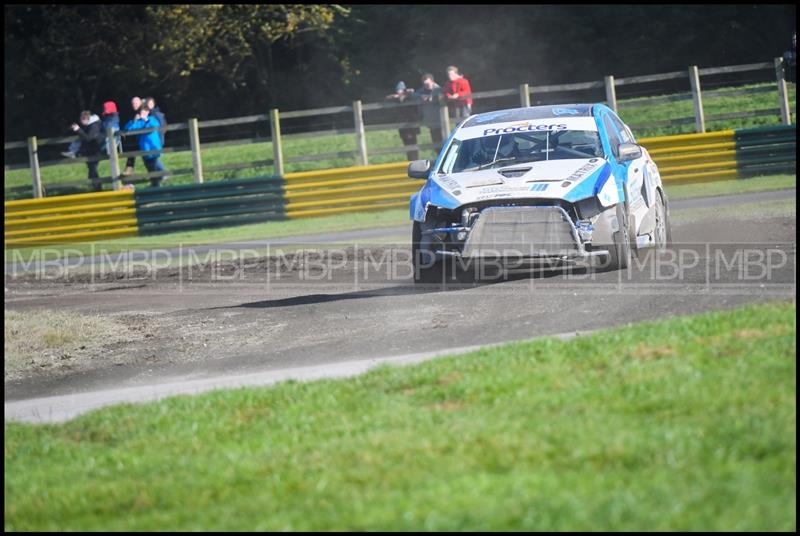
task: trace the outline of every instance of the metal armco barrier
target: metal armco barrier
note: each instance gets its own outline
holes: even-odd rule
[[[649,152],[658,166],[662,179],[668,182],[697,182],[730,178],[744,178],[749,176],[778,173],[791,173],[796,171],[796,129],[794,125],[719,131],[711,133],[642,138],[638,140]]]
[[[796,126],[786,126],[743,129],[735,131],[735,138],[737,154],[736,158],[740,177],[778,173],[796,173]]]
[[[19,247],[57,242],[74,242],[137,235],[145,235],[251,223],[407,207],[410,196],[421,187],[421,181],[409,179],[406,174],[407,162],[303,172],[270,177],[228,180],[126,191],[85,194],[5,202],[5,247]],[[637,141],[648,150],[659,167],[663,180],[668,183],[711,181],[767,174],[796,172],[796,131],[794,125],[721,131],[711,133],[642,138]]]
[[[671,182],[679,181],[684,182],[707,180],[712,177],[717,178],[733,178],[737,177],[736,148],[733,129],[704,134],[691,134],[638,139],[638,143],[646,148],[656,163],[663,180]]]
[[[407,162],[333,169],[329,170],[292,173],[284,175],[286,192],[287,214],[289,218],[296,218],[318,216],[354,211],[362,211],[401,207],[407,205],[410,195],[420,188],[420,182],[407,178]]]
[[[137,220],[133,192],[128,190],[113,192],[104,192],[5,202],[4,225],[5,247],[21,247],[63,242],[77,242],[137,235]]]
[[[250,179],[224,180],[205,183],[139,189],[134,195],[140,235],[145,235],[243,224],[285,219],[283,181],[279,176]]]

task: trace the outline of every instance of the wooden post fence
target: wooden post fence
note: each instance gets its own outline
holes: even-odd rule
[[[39,165],[37,140],[36,136],[28,137],[28,150],[31,174],[32,178],[33,196],[35,198],[39,198],[43,197],[41,178],[41,173]]]
[[[787,125],[791,125],[791,115],[789,105],[787,87],[783,70],[783,58],[778,57],[774,59],[775,70],[777,83],[781,117],[782,124]]]
[[[192,166],[194,182],[197,183],[204,183],[203,173],[198,121],[196,118],[190,118],[188,122],[188,126],[190,141],[190,146],[192,154]]]
[[[353,101],[353,110],[357,151],[357,161],[358,165],[367,166],[368,162],[367,148],[362,109],[362,104],[360,100]]]
[[[698,68],[697,66],[689,66],[689,76],[691,87],[693,101],[695,121],[696,132],[701,133],[705,133],[705,123],[701,91]]]
[[[449,114],[447,106],[444,102],[441,102],[439,110],[440,125],[442,136],[443,143],[449,137],[450,133],[450,129]]]
[[[608,75],[604,77],[606,99],[607,105],[615,112],[617,112],[617,101],[616,96],[614,79],[613,75]]]
[[[365,126],[363,112],[386,108],[386,103],[366,103],[356,99],[351,106],[339,106],[283,112],[282,118],[278,109],[270,109],[269,113],[203,122],[203,128],[222,126],[259,123],[269,119],[273,157],[252,162],[233,163],[213,167],[213,171],[234,170],[273,165],[275,174],[281,176],[285,174],[284,163],[316,161],[336,156],[355,156],[356,165],[369,165],[366,131],[396,130],[397,124],[373,125]],[[518,95],[520,107],[528,107],[535,103],[533,92],[541,100],[546,100],[539,96],[567,92],[604,89],[608,107],[618,112],[616,85],[649,84],[657,82],[689,79],[693,106],[693,116],[673,117],[630,126],[635,129],[671,125],[693,124],[697,133],[705,133],[706,129],[700,75],[709,77],[725,74],[770,70],[774,73],[778,91],[780,123],[790,126],[793,122],[789,90],[792,86],[786,83],[783,58],[773,58],[773,62],[765,62],[698,69],[697,65],[673,72],[616,78],[612,75],[604,76],[602,80],[576,83],[534,86],[530,84],[519,84],[517,88],[511,88],[474,93],[474,99],[515,99]],[[323,127],[323,120],[311,125],[311,131],[288,134],[291,139],[355,133],[356,150],[343,152],[299,155],[284,159],[280,119],[309,118],[341,114],[346,121],[349,112],[353,113],[354,131],[341,127],[338,118],[334,127]],[[5,150],[19,150],[18,162],[6,166],[6,170],[30,170],[33,198],[42,198],[48,193],[43,184],[41,168],[80,163],[56,159],[48,160],[49,147],[45,149],[44,159],[39,158],[38,147],[55,145],[70,141],[70,137],[44,138],[31,137],[26,140],[6,143]],[[170,125],[166,130],[189,130],[189,146],[163,148],[167,153],[192,151],[192,167],[173,171],[181,175],[193,174],[194,183],[204,183],[204,175],[198,119],[193,118],[184,123]],[[112,188],[117,191],[122,188],[124,163],[119,160],[124,155],[113,132],[106,130]],[[745,117],[770,116],[773,122],[777,117],[774,108],[769,110],[751,110],[709,115],[708,120],[715,123],[727,119]],[[443,139],[448,139],[452,130],[447,103],[441,100],[438,111],[439,126]],[[675,94],[644,97],[647,103],[661,103],[688,100],[689,95],[683,89]],[[251,138],[210,143],[204,139],[207,146],[217,147],[249,143],[264,143],[264,138],[258,134]],[[731,96],[758,93],[769,94],[772,90],[766,83],[763,87],[733,90]],[[725,96],[728,92],[709,88],[707,84],[705,97],[713,99]],[[400,148],[381,148],[372,149],[374,154],[401,152]],[[27,186],[8,188],[6,192],[18,196],[18,189],[27,190]],[[24,151],[27,147],[29,162],[24,161]],[[637,102],[631,105],[643,106]]]
[[[282,146],[280,122],[279,109],[270,109],[270,121],[271,137],[273,152],[273,157],[274,173],[280,176],[284,176],[284,164]]]
[[[109,160],[112,183],[113,190],[117,191],[121,189],[121,174],[118,151],[116,141],[114,130],[110,127],[106,129],[107,149]]]
[[[520,101],[522,107],[531,107],[530,100],[530,93],[529,84],[525,83],[520,85]]]

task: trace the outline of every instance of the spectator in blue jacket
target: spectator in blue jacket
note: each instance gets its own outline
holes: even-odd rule
[[[136,117],[138,117],[139,110],[144,103],[140,97],[135,96],[131,98],[131,107]],[[126,176],[134,174],[135,157],[129,157],[126,163],[126,167],[122,174]]]
[[[151,110],[147,105],[142,105],[135,117],[125,125],[123,131],[128,132],[128,131],[157,128],[161,126],[157,118],[150,114]],[[162,148],[161,139],[159,131],[155,130],[150,132],[139,134],[138,137],[139,149],[142,151],[160,151]],[[148,172],[167,171],[160,159],[161,154],[159,153],[144,155],[142,157]],[[160,186],[160,182],[164,177],[150,177],[151,186]]]
[[[166,126],[167,124],[166,116],[160,109],[157,105],[155,100],[152,96],[145,98],[144,103],[149,107],[151,111],[151,115],[157,118],[162,127]],[[165,145],[165,131],[159,131],[161,139],[162,147]]]

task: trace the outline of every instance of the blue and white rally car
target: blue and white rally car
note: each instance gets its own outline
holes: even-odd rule
[[[579,104],[508,109],[470,116],[454,129],[433,166],[428,159],[411,162],[407,170],[411,178],[427,179],[422,189],[411,197],[410,214],[413,224],[412,243],[416,283],[426,283],[476,275],[473,261],[490,258],[502,266],[519,267],[520,263],[577,264],[583,261],[594,267],[609,270],[627,268],[633,253],[649,248],[665,249],[671,240],[667,197],[656,164],[613,110],[602,104]],[[456,266],[448,277],[446,266]]]

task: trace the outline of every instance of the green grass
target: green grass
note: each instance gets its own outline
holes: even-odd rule
[[[153,404],[111,406],[58,425],[5,424],[5,530],[390,530],[795,531],[796,525],[796,309],[793,302],[682,317],[601,332],[564,342],[550,338],[506,345],[402,368],[383,367],[355,378],[304,383],[288,382],[269,388],[245,388],[169,398]]]
[[[796,175],[774,175],[748,178],[706,182],[691,184],[674,184],[665,183],[665,188],[670,201],[695,197],[707,197],[722,195],[727,195],[796,188]]]
[[[775,109],[776,115],[712,121],[706,119],[706,130],[710,131],[778,125],[780,121],[777,111],[779,105],[776,83],[766,83],[724,88],[719,90],[727,93],[744,89],[770,87],[775,91],[745,95],[726,95],[703,98],[703,108],[705,117],[744,111]],[[630,125],[646,125],[651,122],[694,117],[693,103],[691,99],[667,103],[649,104],[647,98],[635,98],[618,100],[618,111],[623,121]],[[637,137],[645,137],[696,132],[694,122],[684,125],[664,126],[632,129]],[[792,125],[796,122],[795,106],[796,98],[796,85],[787,83],[788,95],[792,116]]]
[[[620,116],[627,122],[634,125],[667,119],[693,116],[692,100],[672,103],[641,106],[646,100],[640,98],[618,100]],[[202,149],[204,168],[227,164],[272,159],[272,143],[267,142],[237,146]],[[353,135],[332,135],[309,139],[284,139],[284,157],[289,158],[314,154],[356,150],[355,140]],[[706,116],[739,111],[778,107],[776,92],[740,96],[707,98],[704,102]],[[41,167],[43,185],[74,183],[81,189],[88,188],[86,165],[82,164]],[[31,186],[29,169],[4,171],[6,199],[30,197],[30,190],[12,194],[8,188]],[[333,168],[356,165],[354,158],[333,158],[312,162],[289,163],[284,166],[286,172]],[[707,130],[773,125],[780,123],[777,115],[707,123]],[[366,132],[368,150],[403,146],[396,130]],[[272,165],[253,168],[222,172],[206,172],[205,180],[273,175]],[[693,125],[634,129],[638,137],[653,136],[693,131]],[[164,154],[162,160],[168,169],[191,168],[191,153]],[[370,156],[369,161],[374,164],[405,160],[405,153],[401,148],[396,153]],[[175,176],[164,184],[180,184],[193,182],[193,177],[189,174]],[[424,144],[432,143],[428,129],[423,127],[417,143]],[[100,176],[110,176],[109,163],[101,162],[99,168]],[[752,87],[771,87],[775,84],[754,85],[728,88],[732,91]],[[795,102],[795,86],[790,83],[789,96],[791,103]],[[137,158],[137,170],[143,171],[141,160]],[[435,155],[422,152],[421,157]]]

